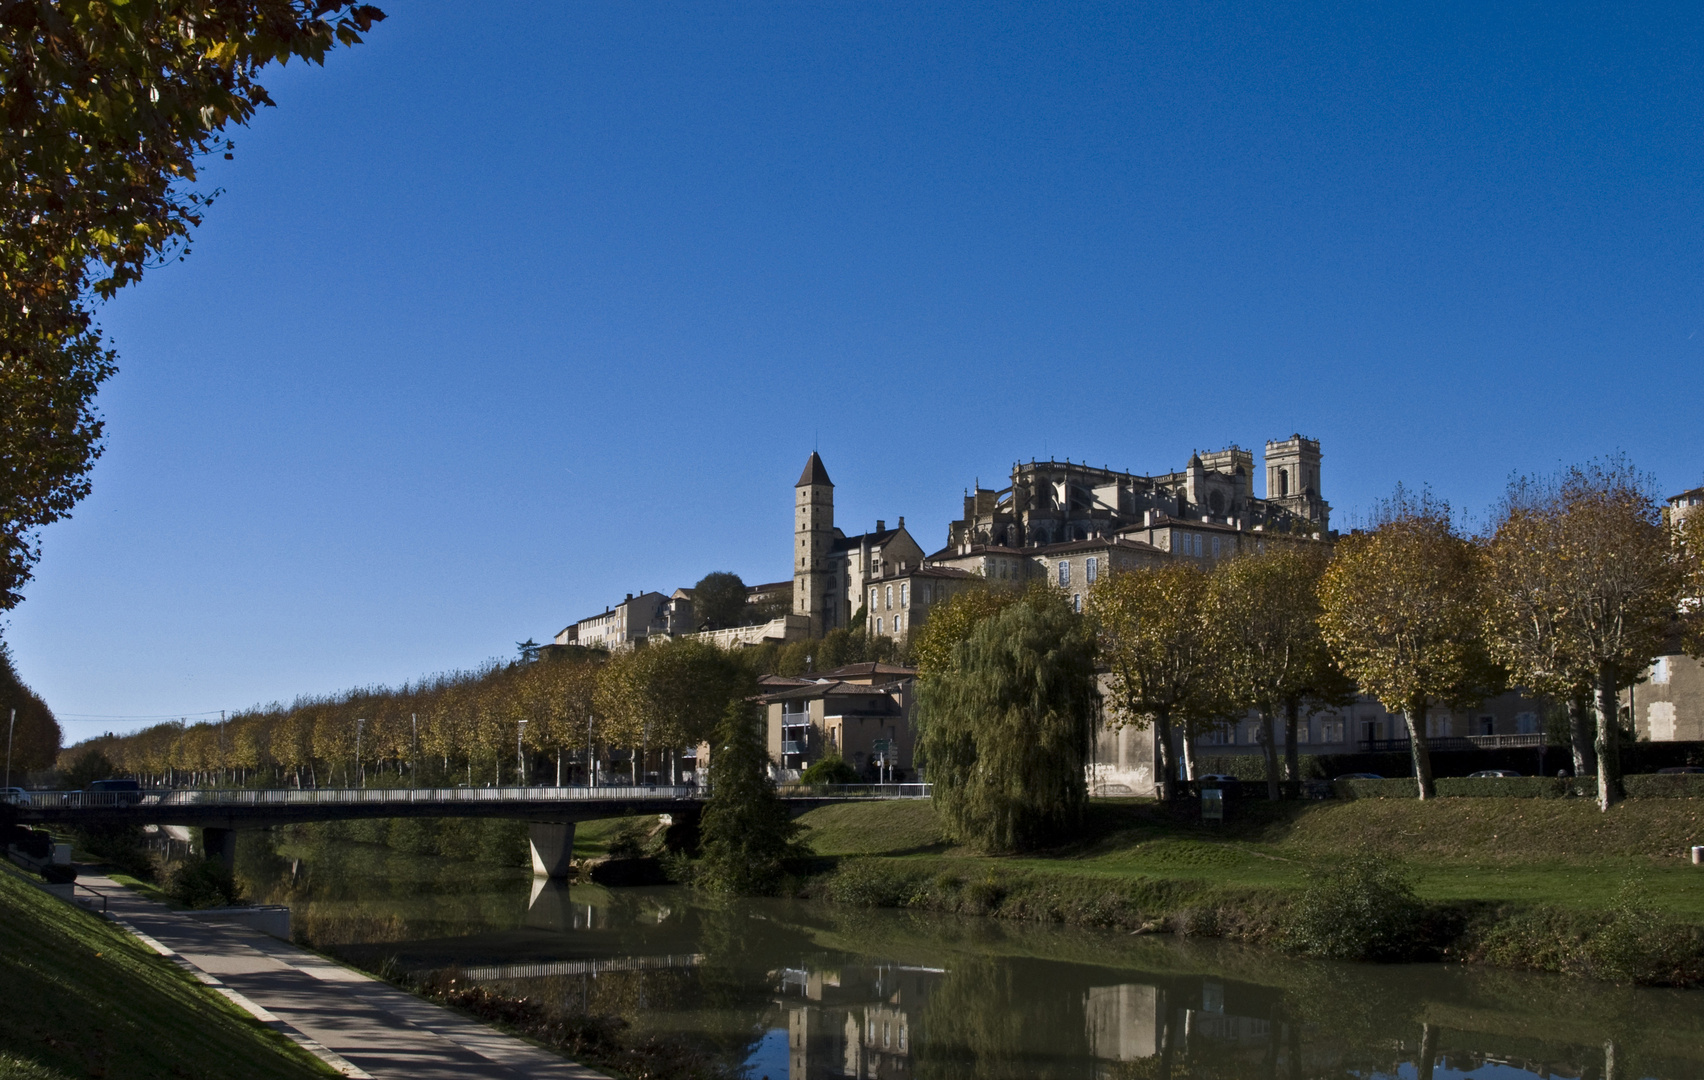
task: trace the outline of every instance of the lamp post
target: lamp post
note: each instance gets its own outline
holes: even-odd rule
[[[356,743],[355,752],[358,768],[360,786],[364,788],[365,784],[364,765],[361,755],[361,749],[362,735],[365,722],[365,718],[356,718]]]
[[[517,776],[522,787],[526,784],[525,765],[525,759],[523,746],[524,732],[528,722],[525,718],[517,720]]]
[[[10,787],[10,773],[12,756],[13,736],[15,727],[16,709],[12,708],[10,712],[10,717],[8,729],[8,737],[5,776],[5,787]]]
[[[595,751],[593,745],[593,715],[588,712],[588,735],[587,758],[588,787],[596,787]]]

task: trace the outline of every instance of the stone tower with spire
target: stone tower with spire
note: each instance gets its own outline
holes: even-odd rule
[[[831,562],[834,542],[833,485],[818,454],[813,451],[795,487],[795,530],[793,612],[810,618],[810,636],[819,637],[833,627],[838,601]]]

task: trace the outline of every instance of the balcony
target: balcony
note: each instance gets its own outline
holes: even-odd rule
[[[1537,749],[1544,744],[1545,737],[1542,733],[1520,734],[1432,737],[1427,738],[1428,749],[1434,752],[1528,748]],[[1407,737],[1390,739],[1362,739],[1359,744],[1362,752],[1410,752],[1410,743]]]

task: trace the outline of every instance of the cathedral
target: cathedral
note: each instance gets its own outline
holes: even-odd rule
[[[834,486],[818,453],[812,453],[795,487],[793,616],[807,621],[811,637],[852,623],[862,608],[867,632],[904,641],[937,602],[980,581],[1022,582],[1040,577],[1067,591],[1080,608],[1084,591],[1104,573],[1150,566],[1180,556],[1209,563],[1277,541],[1290,542],[1329,538],[1329,505],[1320,494],[1321,453],[1318,441],[1298,435],[1265,444],[1265,497],[1253,494],[1254,455],[1237,446],[1192,457],[1182,471],[1148,476],[1067,462],[1017,463],[1008,486],[997,490],[978,487],[964,497],[964,516],[948,525],[946,546],[928,556],[906,530],[903,517],[895,530],[878,520],[876,531],[848,537],[833,524]]]

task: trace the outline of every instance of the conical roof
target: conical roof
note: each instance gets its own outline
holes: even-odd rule
[[[813,451],[802,472],[800,477],[795,486],[823,485],[834,486],[818,453]]]

